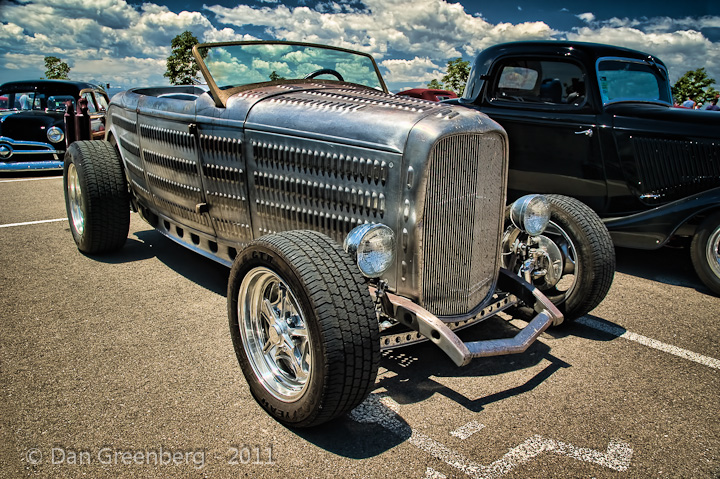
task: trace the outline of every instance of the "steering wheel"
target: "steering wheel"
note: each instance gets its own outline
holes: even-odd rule
[[[329,74],[334,76],[340,81],[344,81],[344,79],[340,73],[333,69],[325,68],[324,69],[320,69],[310,73],[305,76],[304,79],[313,79],[321,75],[325,74]]]

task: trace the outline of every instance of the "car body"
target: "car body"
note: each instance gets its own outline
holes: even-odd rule
[[[576,42],[553,41],[506,43],[484,49],[476,58],[462,98],[450,102],[485,112],[508,131],[510,155],[508,194],[511,201],[529,191],[572,196],[587,204],[602,217],[617,246],[645,249],[660,248],[675,239],[695,239],[700,231],[711,243],[696,244],[692,259],[701,278],[715,293],[720,293],[720,263],[717,218],[720,207],[720,117],[713,112],[684,110],[673,107],[667,69],[661,60],[649,54],[614,46]]]
[[[457,98],[457,95],[454,91],[438,89],[420,88],[415,88],[398,92],[397,95],[423,99],[431,101],[439,101]]]
[[[562,323],[563,314],[526,279],[544,273],[546,256],[538,252],[525,259],[523,274],[505,269],[502,257],[507,213],[515,224],[548,224],[547,200],[530,194],[506,212],[507,138],[503,129],[483,114],[464,108],[389,94],[372,56],[345,49],[293,42],[238,42],[198,45],[193,51],[208,86],[137,88],[114,95],[108,109],[106,141],[75,142],[66,153],[64,181],[72,234],[80,250],[91,255],[121,248],[128,231],[128,203],[159,232],[190,249],[232,267],[228,287],[228,313],[231,333],[238,359],[255,398],[274,418],[294,426],[310,426],[329,420],[359,404],[373,386],[381,351],[430,339],[459,366],[473,358],[524,351],[549,325]],[[463,342],[454,331],[477,323],[507,308],[523,305],[535,310],[528,325],[513,338]],[[512,245],[529,252],[522,244],[515,234]],[[603,243],[605,228],[601,227],[595,242]]]
[[[74,109],[80,97],[87,100],[93,138],[99,139],[104,137],[104,116],[109,100],[104,91],[91,83],[60,80],[29,80],[8,82],[0,86],[0,171],[16,171],[38,169],[61,169],[66,145],[64,118],[68,101],[72,102]]]

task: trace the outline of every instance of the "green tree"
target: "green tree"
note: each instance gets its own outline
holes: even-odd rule
[[[62,79],[67,80],[70,69],[68,65],[59,58],[54,56],[45,56],[44,61],[46,70],[45,73],[45,78],[50,79]]]
[[[199,43],[197,38],[189,31],[186,31],[174,37],[171,42],[172,51],[171,55],[167,58],[167,70],[163,75],[169,79],[171,84],[176,85],[191,84],[197,81],[197,76],[199,68],[192,54],[192,50],[193,46]],[[207,50],[201,52],[203,59],[207,54]]]
[[[698,69],[686,72],[671,88],[672,93],[677,102],[681,103],[689,97],[694,99],[697,103],[705,103],[716,97],[719,93],[711,85],[715,83],[715,79],[709,77],[704,67]]]
[[[470,61],[463,61],[461,57],[456,59],[449,61],[447,65],[447,74],[442,79],[443,84],[449,89],[461,96],[463,93],[470,71]]]
[[[273,70],[270,74],[269,77],[270,81],[286,80],[284,79],[287,79],[283,77],[278,74],[277,72]]]
[[[434,79],[428,83],[428,88],[433,88],[451,90],[455,92],[458,96],[462,96],[470,71],[470,61],[463,61],[461,57],[448,62],[447,67],[447,73],[443,76],[441,81]]]

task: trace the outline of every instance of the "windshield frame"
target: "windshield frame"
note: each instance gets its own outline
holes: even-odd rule
[[[218,107],[225,107],[229,98],[236,93],[261,87],[286,84],[316,84],[353,85],[377,91],[379,89],[364,85],[345,81],[317,79],[284,79],[245,84],[222,89],[216,83],[205,62],[203,50],[211,48],[220,48],[230,46],[257,45],[278,45],[293,46],[305,48],[313,48],[321,50],[331,50],[364,57],[369,60],[377,77],[378,84],[384,93],[390,93],[383,79],[375,59],[369,54],[353,50],[333,46],[301,42],[283,41],[235,41],[233,42],[224,42],[197,44],[192,48],[192,53],[209,88],[209,92]]]
[[[610,56],[606,57],[601,57],[596,60],[595,66],[596,78],[601,100],[603,105],[622,102],[658,103],[664,105],[672,105],[672,95],[670,89],[668,78],[669,78],[667,69],[665,65],[649,57],[645,59],[615,56]],[[606,99],[601,82],[601,78],[603,74],[600,69],[600,64],[607,61],[629,63],[647,67],[653,75],[658,83],[658,94],[659,98],[652,99],[648,98],[628,97],[621,97],[610,99]],[[665,94],[668,99],[666,100],[662,98]],[[667,91],[663,91],[664,84]],[[601,70],[604,72],[608,70]]]

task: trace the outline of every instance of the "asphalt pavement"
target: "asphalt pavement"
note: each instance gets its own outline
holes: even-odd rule
[[[253,401],[235,357],[228,328],[225,293],[228,269],[174,244],[133,214],[127,243],[120,253],[90,258],[77,251],[66,220],[61,177],[52,175],[0,175],[0,291],[0,477],[155,477],[532,478],[720,478],[720,298],[712,295],[693,274],[687,249],[665,249],[656,252],[618,250],[618,271],[609,294],[600,306],[574,324],[547,332],[525,354],[477,360],[459,369],[435,347],[427,344],[385,352],[375,389],[366,402],[345,417],[313,430],[291,430],[275,422]],[[506,334],[524,323],[506,316],[492,319],[463,333],[467,339]]]

